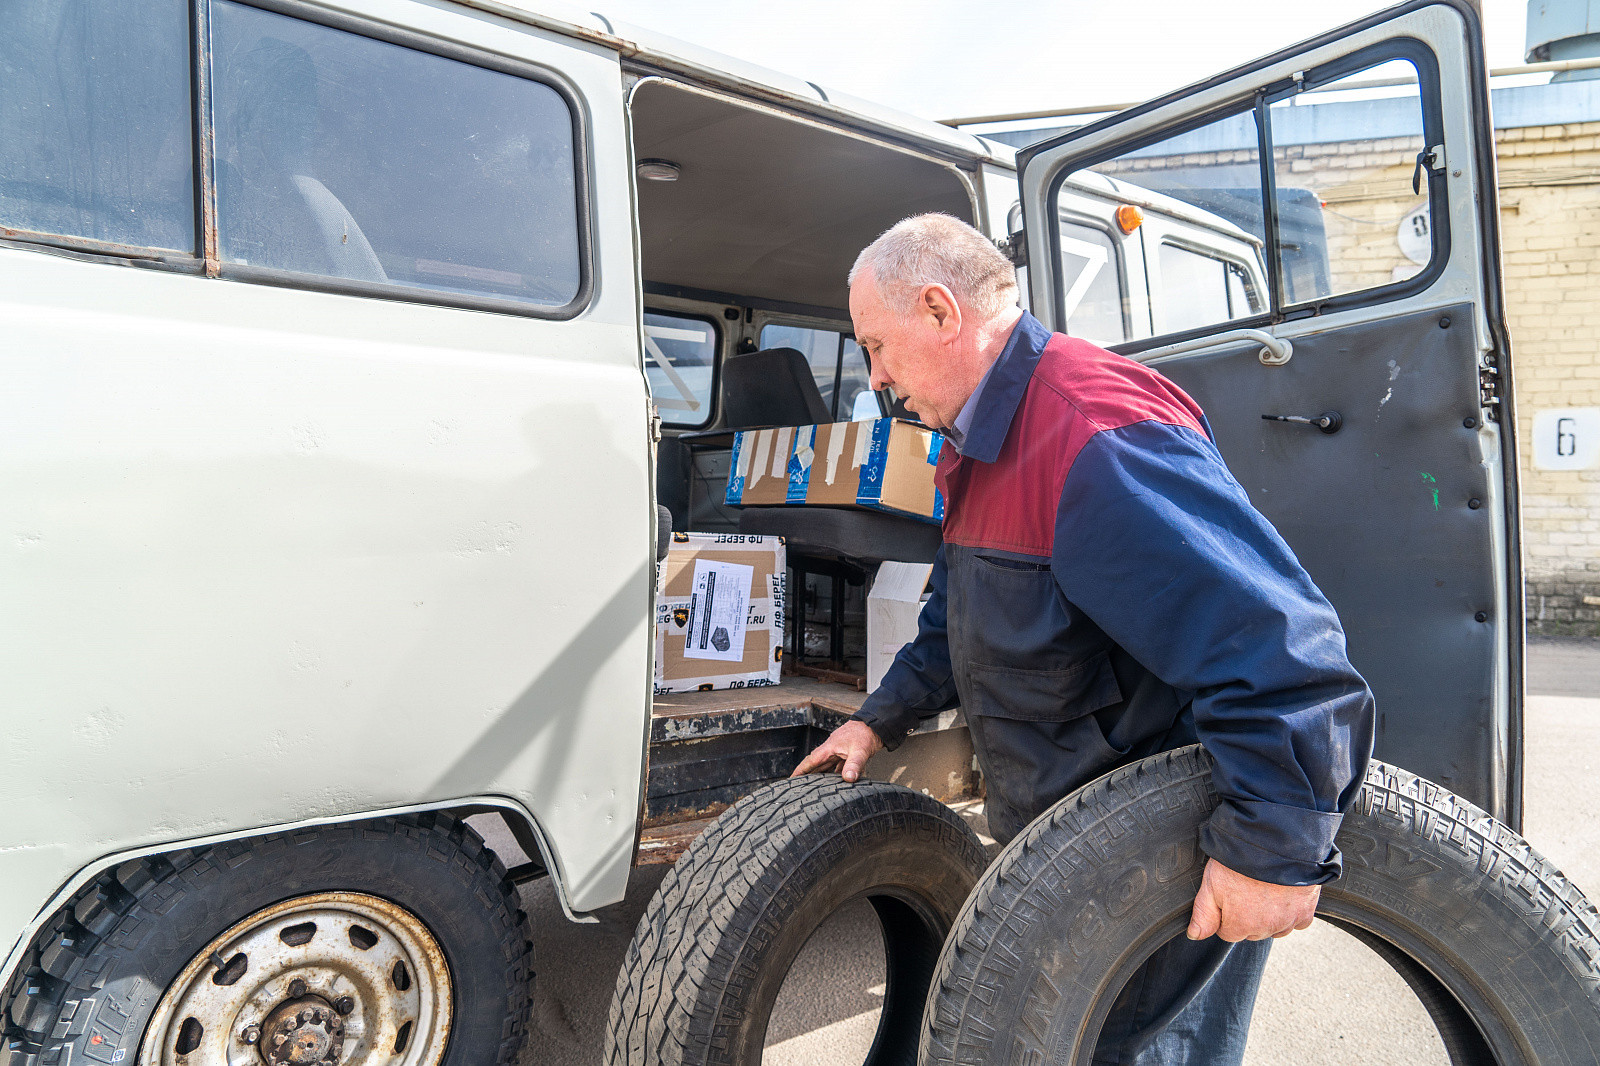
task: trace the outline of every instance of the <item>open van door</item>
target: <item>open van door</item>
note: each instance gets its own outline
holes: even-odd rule
[[[1478,15],[1462,0],[1410,2],[1019,153],[1031,307],[1052,329],[1072,332],[1065,310],[1062,187],[1096,173],[1212,212],[1260,240],[1261,270],[1236,269],[1204,245],[1137,223],[1122,239],[1136,243],[1150,282],[1151,325],[1114,349],[1160,369],[1200,402],[1232,471],[1333,602],[1347,631],[1351,658],[1377,694],[1377,756],[1447,786],[1515,827],[1521,823],[1521,659],[1523,624],[1508,351],[1499,275],[1493,138]],[[1125,314],[1140,309],[1124,292]]]

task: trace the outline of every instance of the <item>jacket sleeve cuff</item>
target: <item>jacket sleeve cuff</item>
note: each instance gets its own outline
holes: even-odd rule
[[[1321,885],[1339,878],[1343,861],[1334,841],[1344,816],[1339,812],[1328,813],[1264,801],[1224,799],[1200,833],[1200,846],[1207,855],[1234,871],[1257,880],[1287,886]]]
[[[896,698],[886,689],[881,687],[870,695],[857,713],[850,716],[852,720],[864,722],[878,735],[886,750],[894,751],[920,722],[920,716],[908,706]]]

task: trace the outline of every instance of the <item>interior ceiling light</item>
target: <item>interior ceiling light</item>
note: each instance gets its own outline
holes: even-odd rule
[[[677,181],[680,174],[680,168],[677,164],[667,160],[653,158],[640,160],[637,164],[636,169],[638,177],[645,180],[658,181]]]

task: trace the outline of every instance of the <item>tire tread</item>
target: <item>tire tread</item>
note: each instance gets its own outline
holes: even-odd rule
[[[730,1002],[740,1003],[758,975],[748,962],[780,933],[780,917],[797,906],[805,875],[837,858],[855,832],[877,822],[887,831],[906,830],[929,834],[964,857],[974,871],[983,868],[983,852],[971,830],[945,805],[900,787],[873,782],[847,783],[830,774],[767,785],[728,809],[705,830],[667,872],[645,912],[624,959],[608,1021],[606,1061],[613,1066],[700,1063],[733,1064],[733,1042],[714,1023]]]
[[[1196,746],[1161,754],[1115,771],[1076,792],[1029,826],[1002,854],[969,899],[946,942],[923,1028],[921,1062],[944,1064],[988,1062],[997,1034],[984,1023],[999,985],[993,959],[1006,951],[1006,917],[1027,906],[1029,889],[1046,874],[1059,878],[1070,873],[1072,857],[1089,855],[1110,828],[1137,828],[1149,817],[1215,806],[1210,759]],[[1529,951],[1541,947],[1554,954],[1581,988],[1593,1021],[1600,1018],[1600,914],[1584,894],[1523,838],[1479,808],[1438,785],[1374,760],[1351,811],[1401,837],[1411,837],[1422,846],[1455,851],[1463,869],[1476,869],[1481,890],[1518,912],[1529,929]],[[1156,813],[1138,807],[1157,795],[1166,806]],[[1576,1048],[1574,1061],[1591,1061]],[[1587,1050],[1600,1053],[1600,1043]]]

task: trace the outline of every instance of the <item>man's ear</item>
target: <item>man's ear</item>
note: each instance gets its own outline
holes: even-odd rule
[[[962,317],[960,308],[953,295],[945,286],[938,284],[928,284],[923,287],[919,294],[919,312],[928,316],[937,331],[948,340],[952,340],[959,336],[961,327]]]

